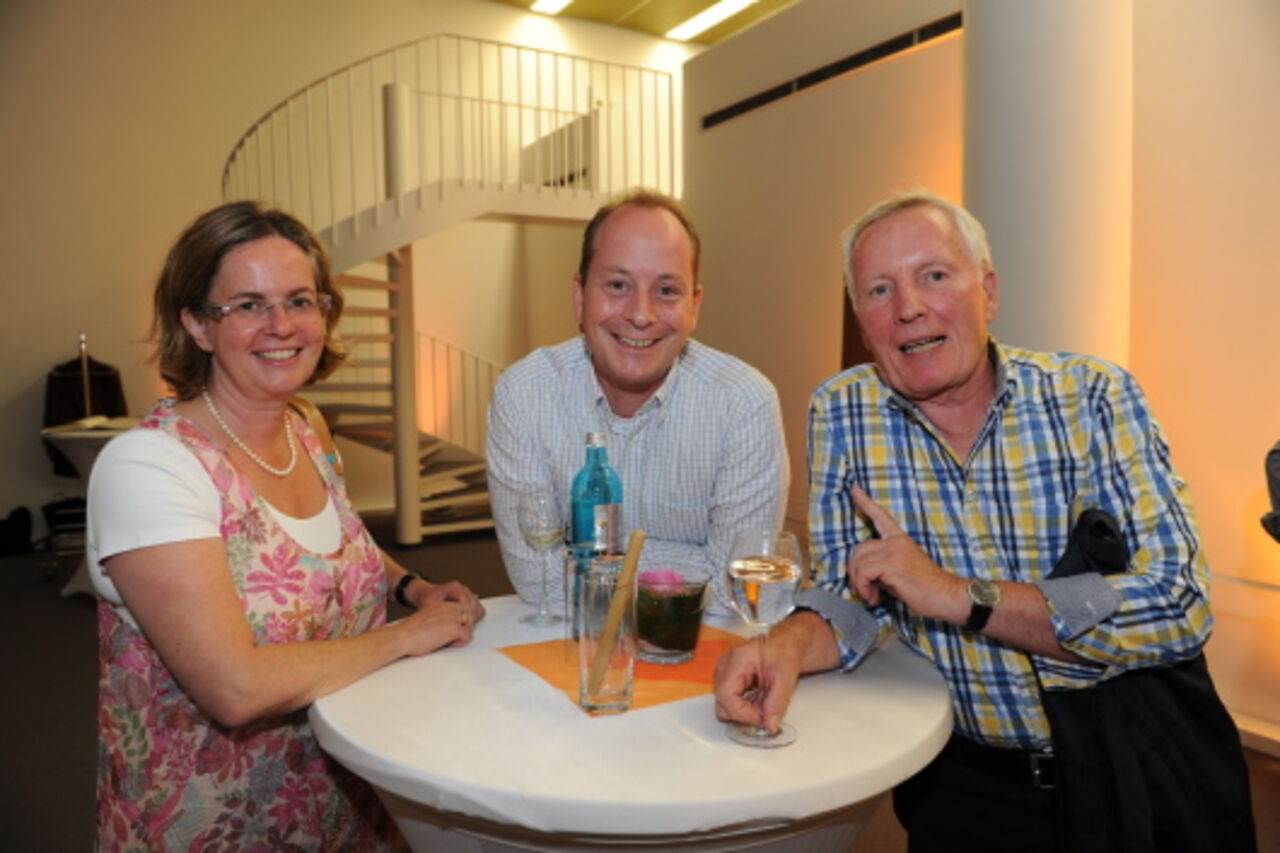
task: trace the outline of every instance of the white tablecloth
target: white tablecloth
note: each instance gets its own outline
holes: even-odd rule
[[[746,749],[727,740],[710,695],[607,717],[588,717],[562,693],[494,649],[500,646],[554,638],[562,628],[535,629],[516,622],[529,607],[509,597],[486,600],[489,615],[478,627],[473,645],[397,662],[313,704],[309,718],[322,746],[348,767],[383,790],[439,810],[550,833],[607,834],[667,834],[705,831],[733,825],[783,823],[834,810],[879,794],[922,768],[943,747],[951,728],[950,705],[943,680],[929,663],[895,642],[873,654],[853,674],[829,673],[802,679],[787,717],[800,733],[795,745],[775,750]]]

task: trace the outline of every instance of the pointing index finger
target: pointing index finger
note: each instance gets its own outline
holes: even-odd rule
[[[868,518],[881,538],[903,534],[902,530],[891,515],[858,486],[853,484],[850,491],[855,507]]]

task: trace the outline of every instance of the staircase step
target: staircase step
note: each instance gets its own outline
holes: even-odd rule
[[[339,365],[339,368],[389,368],[392,366],[390,358],[375,358],[351,355]]]
[[[388,405],[344,403],[334,403],[327,402],[316,404],[327,420],[342,414],[386,415],[392,413],[392,407]]]
[[[340,337],[343,342],[350,345],[366,343],[394,343],[394,335],[390,334],[358,333],[354,334],[350,333],[345,333]]]
[[[445,476],[440,476],[428,482],[424,481],[421,485],[420,497],[423,501],[441,496],[448,496],[467,489],[471,484],[464,480]],[[443,505],[448,505],[449,501],[445,497]]]
[[[422,536],[438,535],[450,533],[488,529],[492,529],[495,521],[490,517],[486,516],[473,519],[460,521],[442,521],[436,522],[423,520]]]
[[[490,498],[487,488],[482,487],[477,491],[424,499],[421,503],[421,509],[425,511],[435,510],[450,506],[459,507],[473,507],[488,506]]]
[[[325,383],[314,386],[309,390],[316,392],[330,393],[347,392],[384,392],[389,393],[393,390],[390,382],[382,383],[373,382],[359,383],[338,383]]]
[[[463,487],[471,485],[459,479],[470,475],[484,472],[487,464],[483,461],[476,462],[446,463],[436,464],[420,477],[419,481],[421,490],[424,495],[437,494],[441,492],[439,484],[446,481],[461,482]]]
[[[487,490],[484,485],[474,487],[470,492],[434,500],[423,501],[421,517],[423,527],[422,532],[423,537],[436,534],[469,530],[491,529],[495,524],[490,513]]]
[[[424,434],[420,434],[419,451],[419,461],[420,465],[427,463],[431,458],[447,447],[447,443],[441,440],[435,439]]]
[[[343,312],[343,317],[376,317],[389,318],[393,317],[397,314],[393,309],[377,307],[353,306],[344,307]]]
[[[340,288],[353,288],[373,290],[395,291],[399,289],[398,283],[351,274],[339,274],[334,277]]]
[[[356,422],[343,422],[332,427],[332,431],[336,434],[350,435],[354,437],[360,437],[361,435],[379,433],[379,438],[389,440],[393,429],[391,422],[378,420],[380,421]]]
[[[368,425],[351,425],[341,424],[332,430],[335,435],[339,435],[377,450],[388,453],[392,453],[394,444],[393,434],[389,425],[374,424]],[[447,443],[426,434],[419,433],[419,464],[424,464],[446,447]]]

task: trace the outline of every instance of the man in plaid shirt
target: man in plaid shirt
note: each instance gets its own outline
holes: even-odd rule
[[[999,344],[987,333],[998,307],[998,282],[982,226],[964,209],[928,193],[890,197],[863,216],[844,236],[845,276],[860,330],[875,363],[844,370],[815,389],[809,411],[810,532],[819,585],[797,596],[797,612],[771,632],[763,671],[755,648],[727,655],[717,671],[717,713],[722,719],[758,723],[776,731],[801,673],[856,666],[890,632],[935,663],[950,685],[955,723],[953,739],[934,763],[895,791],[895,808],[911,839],[911,850],[1054,850],[1053,743],[1039,689],[1084,689],[1121,672],[1184,660],[1198,655],[1213,626],[1207,599],[1208,571],[1186,485],[1170,465],[1168,449],[1137,382],[1125,370],[1097,358],[1029,351]],[[1131,555],[1128,572],[1047,580],[1080,513],[1095,506],[1116,517]]]

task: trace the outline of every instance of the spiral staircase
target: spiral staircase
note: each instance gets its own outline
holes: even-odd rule
[[[401,45],[345,67],[301,89],[264,115],[236,144],[222,173],[224,199],[255,198],[291,211],[312,226],[329,247],[347,303],[338,331],[351,354],[348,364],[306,393],[319,405],[335,434],[393,455],[397,541],[407,546],[431,534],[490,527],[483,449],[487,402],[502,367],[468,351],[466,341],[445,341],[417,333],[414,328],[413,241],[474,218],[497,217],[513,220],[586,220],[606,198],[637,184],[673,192],[676,115],[669,73],[462,36],[439,34]]]

